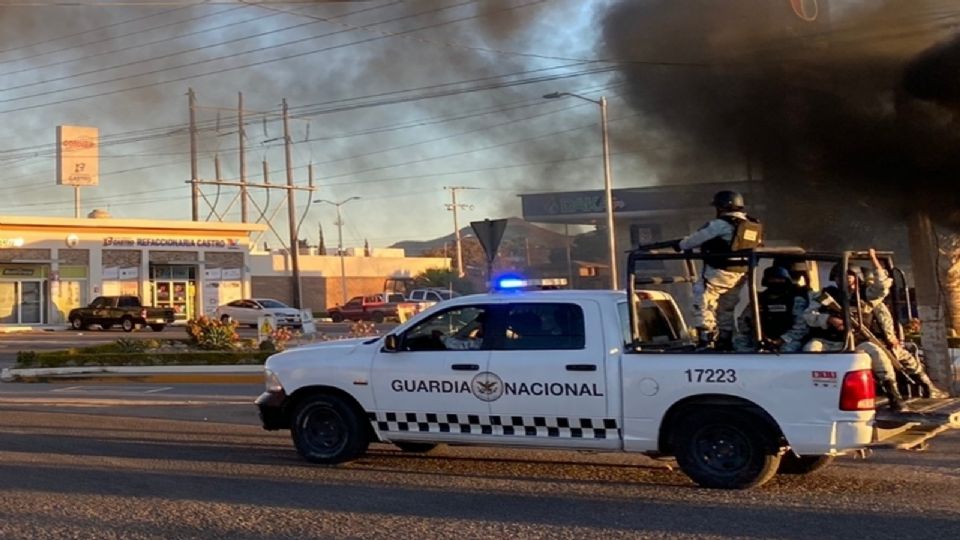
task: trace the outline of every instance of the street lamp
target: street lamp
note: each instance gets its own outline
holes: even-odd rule
[[[614,290],[619,289],[615,239],[611,174],[607,122],[607,103],[606,98],[602,96],[596,100],[573,93],[563,92],[554,92],[541,96],[546,99],[554,99],[568,96],[578,98],[599,105],[601,116],[605,200],[605,206],[608,235],[609,265],[611,272],[611,285]]]
[[[340,305],[347,304],[347,289],[345,277],[345,268],[343,242],[342,231],[343,221],[341,211],[341,207],[348,202],[360,199],[357,195],[342,200],[338,202],[324,199],[314,200],[315,203],[325,203],[330,204],[336,207],[337,215],[337,220],[336,224],[338,228],[338,252],[340,260],[340,269],[342,301]]]

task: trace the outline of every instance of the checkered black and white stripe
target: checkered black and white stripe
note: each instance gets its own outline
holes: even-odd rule
[[[585,418],[533,416],[510,416],[488,415],[397,412],[370,412],[368,418],[378,431],[386,434],[400,432],[467,434],[580,439],[603,439],[619,437],[619,427],[616,419],[608,418]]]

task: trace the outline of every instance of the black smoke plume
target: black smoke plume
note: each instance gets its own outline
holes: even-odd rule
[[[894,0],[871,2],[818,0],[819,17],[810,23],[797,16],[788,0],[629,0],[611,7],[603,19],[606,54],[625,61],[621,74],[630,87],[630,101],[654,126],[656,136],[672,142],[653,161],[666,179],[676,170],[689,177],[691,169],[704,181],[717,181],[716,171],[732,168],[762,179],[769,198],[768,221],[776,236],[798,239],[809,247],[834,248],[883,239],[892,225],[917,208],[928,210],[938,224],[960,229],[960,190],[956,186],[960,163],[960,41],[952,34],[960,20],[960,5],[943,0]],[[649,64],[653,61],[678,64],[664,67]],[[637,145],[652,135],[638,134]]]

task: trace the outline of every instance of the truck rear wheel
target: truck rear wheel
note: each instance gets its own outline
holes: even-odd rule
[[[121,327],[124,332],[131,332],[135,329],[136,325],[133,320],[129,317],[123,317],[120,322]]]
[[[788,452],[781,457],[781,461],[778,470],[778,474],[797,475],[803,475],[815,472],[828,466],[834,461],[835,457],[826,455],[798,456],[791,452]]]
[[[363,454],[367,449],[369,442],[367,431],[358,414],[351,406],[336,396],[319,394],[305,398],[295,409],[291,431],[291,435],[299,454],[305,459],[314,463],[333,464],[349,461]]]
[[[772,443],[774,436],[768,426],[746,413],[734,411],[700,409],[682,418],[674,438],[676,458],[681,470],[701,487],[727,489],[744,489],[759,486],[767,482],[776,474],[780,461],[776,445]]]
[[[372,318],[373,322],[377,323],[381,323],[385,321],[385,316],[383,312],[377,311],[372,314]]]

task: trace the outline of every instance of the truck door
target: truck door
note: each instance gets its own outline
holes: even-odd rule
[[[382,435],[391,440],[416,440],[418,432],[431,439],[457,440],[490,433],[489,406],[485,387],[477,387],[476,377],[486,371],[489,358],[489,342],[482,333],[491,309],[488,305],[455,306],[433,315],[398,336],[399,346],[396,352],[380,351],[374,356],[371,378],[375,401],[375,423]]]
[[[493,343],[488,378],[501,386],[500,395],[490,402],[492,417],[500,419],[502,436],[514,438],[517,444],[548,444],[554,439],[558,446],[582,446],[588,448],[619,448],[619,432],[616,419],[608,414],[604,339],[599,306],[593,302],[523,302],[506,304],[502,311],[503,320],[502,335]]]

